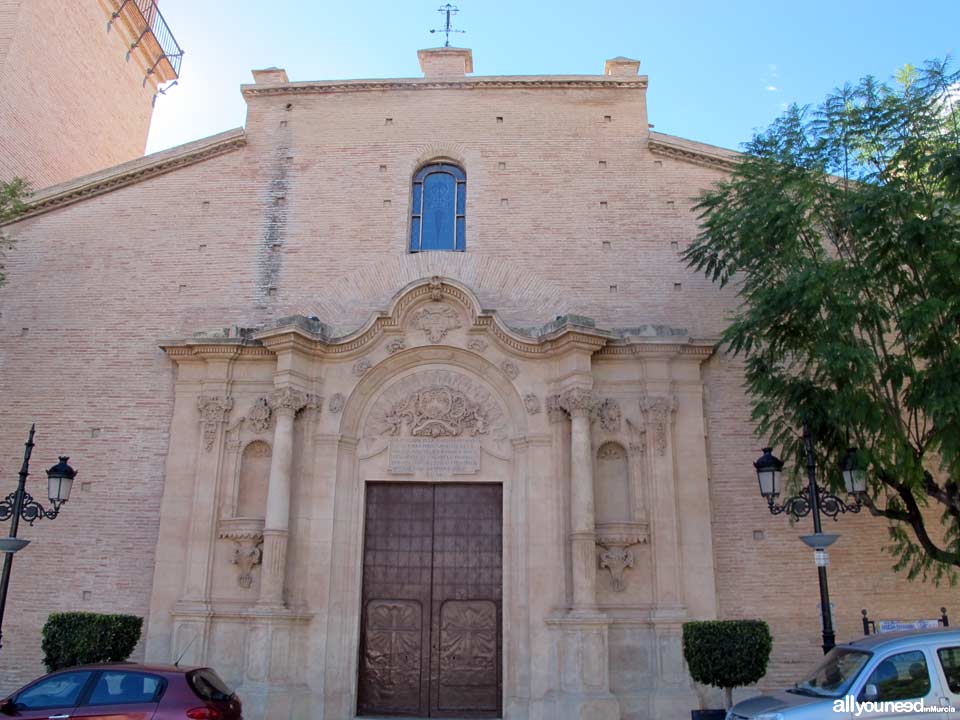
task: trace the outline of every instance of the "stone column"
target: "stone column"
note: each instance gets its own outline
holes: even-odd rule
[[[595,526],[593,469],[593,452],[591,438],[591,422],[597,406],[596,396],[589,388],[575,387],[564,392],[559,400],[571,417],[571,536],[573,599],[573,610],[587,611],[596,609],[596,574],[597,570]]]
[[[259,605],[283,606],[284,576],[288,536],[294,423],[295,414],[308,403],[308,395],[293,388],[286,387],[273,392],[270,398],[270,405],[276,416],[276,422],[269,480],[264,535]]]

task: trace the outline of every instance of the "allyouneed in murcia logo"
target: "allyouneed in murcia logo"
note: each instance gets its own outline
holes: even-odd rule
[[[921,713],[955,713],[956,709],[951,706],[936,706],[926,705],[922,699],[913,701],[872,701],[858,702],[853,695],[848,695],[833,702],[833,711],[837,713],[852,713],[856,718],[865,713],[891,713],[908,715]]]

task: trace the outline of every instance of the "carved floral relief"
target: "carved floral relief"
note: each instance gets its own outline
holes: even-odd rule
[[[398,338],[394,338],[387,343],[386,348],[388,354],[393,354],[400,351],[406,349],[406,344],[405,339],[401,337],[396,337]]]
[[[512,360],[504,360],[500,366],[505,375],[512,380],[516,379],[519,375],[519,368]]]
[[[480,338],[474,338],[469,340],[467,344],[468,349],[477,353],[483,353],[486,349],[488,345],[484,339]]]
[[[525,395],[523,399],[526,411],[532,416],[541,412],[541,405],[538,396],[532,393],[530,393]]]
[[[372,368],[373,364],[371,360],[367,358],[362,358],[353,365],[352,371],[354,375],[359,377],[364,375]]]
[[[266,399],[261,396],[253,405],[247,415],[247,419],[251,428],[254,432],[259,434],[265,432],[270,424],[272,416],[272,411]]]
[[[341,393],[335,393],[330,399],[328,406],[329,412],[336,414],[341,412],[345,405],[345,396]]]

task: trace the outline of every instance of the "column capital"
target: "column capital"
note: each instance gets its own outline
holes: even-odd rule
[[[563,421],[568,417],[560,402],[560,394],[550,394],[545,399],[545,403],[546,411],[549,423],[558,423]]]
[[[307,405],[310,399],[309,395],[301,391],[291,387],[285,387],[274,391],[270,395],[268,401],[272,410],[279,415],[283,415],[294,416],[296,413]]]
[[[585,387],[580,386],[567,389],[559,396],[559,404],[564,409],[573,417],[579,417],[583,416],[592,418],[596,414],[598,407],[598,399],[596,394],[592,389]]]

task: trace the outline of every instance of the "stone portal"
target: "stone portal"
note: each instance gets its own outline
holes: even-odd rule
[[[451,484],[373,483],[367,485],[360,642],[358,710],[359,715],[415,715],[423,717],[500,717],[502,688],[502,490],[499,484]]]

